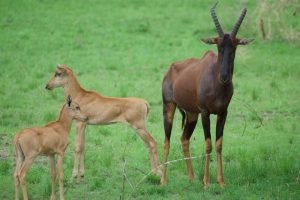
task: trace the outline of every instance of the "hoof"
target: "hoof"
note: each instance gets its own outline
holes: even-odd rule
[[[165,179],[161,179],[160,181],[160,185],[163,186],[167,184],[167,181]]]
[[[149,174],[147,177],[148,182],[150,182],[156,185],[158,185],[160,183],[161,177],[161,176],[154,174]]]
[[[84,175],[81,175],[77,177],[77,184],[81,182],[84,177]]]
[[[70,179],[70,182],[71,184],[74,183],[74,178],[77,178],[72,176]]]
[[[192,176],[189,176],[189,182],[192,183],[195,179],[194,175],[190,175]]]
[[[218,183],[221,189],[224,189],[225,185],[225,183],[224,182],[220,182]]]
[[[209,184],[210,184],[208,180],[203,180],[204,189],[207,190],[209,188]]]
[[[153,174],[160,177],[162,176],[162,171],[160,170],[153,170]]]
[[[217,181],[219,185],[223,190],[224,188],[224,184],[225,186],[223,177],[219,177],[218,179],[217,177]]]

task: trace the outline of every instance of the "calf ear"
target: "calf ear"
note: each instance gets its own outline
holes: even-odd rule
[[[57,66],[56,66],[58,69],[65,70],[64,65],[62,64],[57,64]]]
[[[72,99],[70,95],[68,95],[67,99],[67,103],[68,107],[71,107]]]
[[[217,39],[215,38],[202,38],[201,41],[207,44],[216,44],[217,43]]]
[[[57,66],[56,67],[61,70],[66,70],[65,67],[65,65],[61,64],[57,64]]]
[[[253,41],[255,40],[253,39],[240,39],[238,43],[240,45],[246,45],[252,42]]]
[[[67,70],[64,65],[58,64],[57,67],[57,69],[61,71],[62,74],[66,74],[67,72]]]

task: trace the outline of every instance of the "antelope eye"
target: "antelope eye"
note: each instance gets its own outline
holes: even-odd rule
[[[55,75],[55,77],[57,77],[61,75],[61,73],[56,72]]]
[[[77,109],[75,110],[80,110],[80,107],[78,106],[74,107]]]

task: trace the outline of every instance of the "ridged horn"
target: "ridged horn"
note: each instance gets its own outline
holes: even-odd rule
[[[216,2],[213,7],[212,7],[210,11],[211,13],[212,18],[214,22],[216,29],[216,30],[221,38],[222,37],[224,36],[224,33],[221,26],[219,22],[216,14],[215,9],[218,3],[219,2]]]
[[[230,32],[230,37],[233,38],[235,38],[237,33],[244,18],[246,14],[247,10],[248,9],[244,8],[241,13],[231,33]]]

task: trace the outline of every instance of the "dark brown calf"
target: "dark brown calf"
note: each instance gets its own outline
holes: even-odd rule
[[[200,59],[193,58],[178,62],[173,63],[165,75],[162,86],[164,126],[165,131],[164,152],[164,159],[163,163],[167,162],[168,158],[173,118],[176,107],[180,110],[183,116],[183,133],[181,139],[184,156],[186,158],[190,158],[189,145],[191,136],[197,123],[198,117],[200,113],[205,137],[206,149],[206,159],[204,177],[203,179],[204,187],[207,188],[209,184],[209,168],[210,154],[212,150],[210,126],[210,114],[217,114],[216,137],[216,147],[218,166],[218,171],[217,180],[221,187],[225,186],[222,171],[222,157],[221,159],[223,131],[227,114],[227,109],[233,94],[233,89],[232,78],[234,66],[234,60],[237,45],[245,45],[253,40],[237,39],[236,35],[246,13],[246,9],[243,9],[239,18],[230,34],[224,34],[215,12],[216,3],[211,9],[211,14],[219,36],[216,38],[202,39],[203,42],[210,44],[216,44],[218,49],[218,55],[211,51],[206,52],[204,56]],[[189,180],[194,180],[194,175],[192,165],[190,159],[186,159],[186,163]],[[167,167],[164,163],[161,184],[166,184],[166,171]]]

